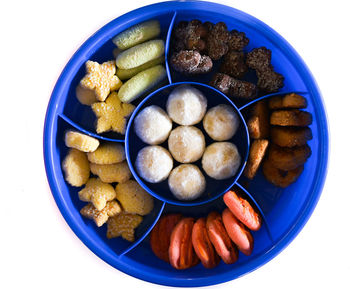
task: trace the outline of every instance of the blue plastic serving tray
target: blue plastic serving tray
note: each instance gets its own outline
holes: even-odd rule
[[[326,116],[321,95],[316,83],[304,62],[291,46],[279,35],[264,23],[253,17],[233,8],[209,2],[196,1],[180,2],[175,1],[155,4],[140,8],[115,19],[100,29],[85,42],[73,56],[64,69],[53,91],[47,110],[44,131],[44,154],[47,176],[52,193],[63,216],[76,235],[97,255],[115,268],[135,277],[154,283],[173,286],[205,286],[229,281],[258,268],[270,260],[285,248],[295,237],[306,223],[317,203],[325,180],[328,160],[328,130]],[[241,118],[241,138],[235,141],[241,153],[243,162],[239,172],[234,178],[217,189],[215,184],[210,186],[212,193],[209,197],[189,203],[180,202],[168,195],[161,195],[144,183],[132,168],[133,176],[155,197],[155,207],[151,214],[147,215],[135,233],[136,242],[130,243],[120,238],[110,240],[106,238],[106,226],[97,228],[93,222],[82,217],[79,212],[84,205],[78,198],[79,188],[74,188],[65,182],[61,164],[67,152],[64,142],[64,133],[66,129],[73,128],[104,141],[125,143],[128,163],[132,167],[135,154],[142,145],[134,134],[131,123],[128,125],[126,137],[115,133],[96,134],[94,126],[95,117],[89,106],[80,105],[75,96],[75,88],[85,72],[85,61],[90,60],[101,62],[113,59],[112,51],[115,47],[111,39],[126,28],[149,19],[158,19],[161,24],[161,37],[166,43],[166,60],[167,80],[151,94],[143,99],[131,117],[131,121],[141,108],[181,82],[187,82],[200,89],[206,94],[209,103],[220,92],[208,86],[207,78],[186,77],[173,71],[167,61],[171,34],[173,26],[180,21],[196,19],[214,22],[225,22],[230,30],[235,29],[245,32],[250,41],[247,51],[264,45],[272,51],[272,63],[276,70],[285,76],[285,85],[277,94],[296,92],[306,97],[308,102],[308,110],[313,116],[312,130],[314,138],[308,143],[313,153],[305,165],[304,171],[297,181],[285,189],[277,188],[266,181],[260,172],[248,185],[249,191],[245,190],[247,181],[241,174],[245,164],[249,143],[245,121],[247,115],[246,108],[252,103],[271,96],[267,95],[250,102],[231,103]],[[260,212],[263,218],[262,229],[253,233],[254,241],[254,251],[249,257],[240,253],[238,261],[230,266],[221,262],[215,269],[207,270],[200,264],[188,270],[178,271],[155,256],[149,246],[149,233],[161,215],[168,212],[180,212],[188,216],[204,216],[214,209],[221,211],[224,206],[221,196],[230,185],[238,187]]]

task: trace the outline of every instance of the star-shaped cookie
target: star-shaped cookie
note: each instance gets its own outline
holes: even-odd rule
[[[87,74],[84,77],[80,82],[81,87],[89,90],[94,91],[97,101],[104,101],[110,93],[110,92],[115,90],[119,88],[122,84],[119,78],[115,75],[116,71],[115,61],[110,61],[100,64],[96,62],[90,60],[86,62],[86,70]]]
[[[131,114],[135,108],[135,106],[131,104],[121,102],[116,92],[112,92],[108,97],[105,102],[99,102],[92,104],[92,108],[97,118],[97,122],[96,129],[97,133],[101,133],[112,130],[121,134],[125,134],[126,126],[126,120]]]
[[[141,223],[143,218],[141,216],[134,214],[130,214],[125,212],[121,212],[121,213],[115,216],[108,219],[107,224],[107,238],[113,238],[121,236],[126,240],[132,242],[135,240],[134,233],[135,228]]]
[[[109,201],[104,208],[100,211],[99,211],[90,203],[81,209],[80,212],[84,217],[94,220],[94,221],[98,227],[102,226],[105,222],[106,223],[109,217],[112,217],[121,212],[121,208],[117,201]]]
[[[91,202],[98,211],[101,211],[106,205],[107,201],[110,201],[116,198],[116,193],[112,185],[102,182],[100,179],[96,178],[90,178],[87,183],[86,182],[85,188],[78,192],[80,201],[81,200],[82,201],[88,202],[92,201]]]

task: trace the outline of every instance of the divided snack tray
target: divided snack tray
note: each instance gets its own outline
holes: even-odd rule
[[[325,178],[328,158],[328,133],[326,116],[321,96],[316,83],[306,65],[290,45],[280,36],[265,24],[255,18],[233,8],[218,4],[198,1],[180,2],[175,1],[155,4],[132,11],[108,23],[87,40],[73,56],[64,69],[54,89],[48,106],[44,131],[44,155],[47,175],[52,193],[62,214],[73,231],[93,252],[112,266],[128,274],[150,282],[173,286],[202,286],[220,283],[234,279],[257,268],[270,260],[289,244],[306,223],[319,199]],[[236,176],[220,186],[208,183],[209,197],[197,199],[189,203],[177,200],[168,194],[157,194],[139,178],[133,167],[137,151],[144,145],[135,135],[132,123],[133,119],[144,105],[156,104],[164,107],[168,93],[181,83],[187,83],[201,90],[208,99],[208,107],[219,104],[217,98],[218,94],[229,101],[240,117],[240,127],[234,139],[242,158],[242,164]],[[64,143],[64,132],[68,129],[75,129],[101,140],[125,144],[128,163],[135,179],[156,198],[154,208],[135,231],[135,242],[130,243],[121,238],[106,239],[106,226],[98,228],[89,220],[82,217],[79,212],[85,204],[78,199],[78,189],[65,182],[61,164],[68,150]],[[221,21],[226,23],[229,30],[235,29],[245,32],[251,43],[244,49],[248,51],[256,47],[265,46],[272,51],[272,63],[276,70],[285,76],[285,86],[277,93],[265,95],[250,102],[233,102],[217,90],[207,85],[211,76],[187,77],[174,71],[168,64],[170,38],[173,27],[180,21],[193,19],[216,23]],[[95,117],[89,106],[84,106],[79,103],[75,95],[75,89],[85,72],[85,61],[92,60],[101,63],[114,58],[112,52],[115,46],[112,42],[112,38],[131,26],[149,19],[158,19],[161,25],[161,37],[165,42],[165,63],[168,79],[150,93],[145,95],[135,102],[137,106],[128,124],[126,136],[113,133],[95,134]],[[223,193],[232,186],[240,188],[245,196],[257,209],[261,214],[263,222],[261,229],[252,233],[254,240],[254,249],[250,257],[240,253],[238,261],[230,266],[222,262],[213,269],[207,270],[200,264],[190,269],[180,271],[154,256],[149,244],[149,233],[161,215],[171,212],[181,213],[185,216],[203,217],[213,210],[222,211],[225,206],[222,200]],[[312,130],[313,138],[308,144],[313,154],[306,163],[303,173],[296,182],[284,189],[278,188],[267,182],[261,172],[250,182],[241,175],[246,163],[249,147],[249,138],[246,124],[248,107],[253,103],[273,95],[283,95],[290,92],[296,92],[304,96],[308,102],[308,110],[313,116]]]

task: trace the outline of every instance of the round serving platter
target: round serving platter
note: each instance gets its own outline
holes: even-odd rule
[[[44,156],[47,176],[53,196],[63,216],[71,228],[86,246],[98,256],[115,268],[135,277],[154,283],[173,286],[205,286],[229,281],[258,268],[273,258],[289,244],[304,226],[317,203],[325,180],[328,160],[328,132],[326,116],[320,92],[315,81],[304,62],[292,47],[277,33],[261,21],[234,8],[209,2],[196,1],[180,2],[174,1],[155,4],[135,10],[117,18],[100,29],[87,40],[72,57],[61,74],[52,93],[47,111],[44,130]],[[132,126],[128,125],[126,137],[115,133],[96,134],[94,126],[95,116],[89,107],[81,105],[75,97],[75,89],[85,72],[85,61],[92,60],[100,63],[114,58],[112,52],[115,47],[112,38],[129,27],[149,19],[158,19],[161,25],[161,38],[166,42],[165,55],[165,63],[167,74],[167,80],[135,104],[138,105],[130,119],[131,121],[145,103],[151,104],[154,97],[181,83],[187,83],[202,89],[208,99],[222,93],[208,86],[206,77],[187,77],[172,70],[168,63],[170,39],[173,27],[180,21],[196,19],[216,23],[221,21],[226,23],[229,30],[235,29],[245,32],[250,41],[247,52],[256,47],[265,46],[273,52],[272,64],[285,78],[285,85],[278,93],[262,96],[250,102],[232,103],[241,117],[243,136],[248,139],[242,141],[243,161],[239,172],[231,182],[214,192],[210,197],[191,203],[179,202],[174,199],[154,193],[137,175],[136,171],[132,169],[133,159],[131,152],[139,145],[132,136]],[[135,242],[129,243],[121,238],[106,239],[106,227],[98,228],[89,220],[83,218],[78,211],[85,205],[78,198],[79,189],[71,186],[65,182],[61,164],[67,152],[64,142],[64,132],[68,129],[75,129],[103,141],[125,143],[128,163],[136,180],[155,197],[154,209],[135,231]],[[149,244],[149,233],[161,215],[171,212],[181,213],[186,216],[201,217],[213,210],[222,210],[224,206],[221,195],[232,185],[242,191],[245,196],[259,211],[262,216],[263,224],[260,230],[252,233],[254,238],[254,250],[250,256],[240,255],[236,263],[229,265],[223,263],[211,270],[206,269],[200,264],[190,269],[180,271],[176,270],[153,254]],[[264,98],[296,91],[308,100],[308,110],[313,116],[312,130],[313,138],[308,144],[313,152],[297,182],[284,189],[275,187],[266,181],[261,172],[250,182],[241,175],[246,162],[249,143],[245,121],[248,106]]]

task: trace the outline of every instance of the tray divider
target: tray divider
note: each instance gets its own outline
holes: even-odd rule
[[[309,92],[301,91],[284,91],[286,92],[280,91],[282,92],[278,92],[265,95],[257,98],[249,102],[238,108],[239,111],[241,111],[246,108],[250,106],[255,103],[267,98],[280,95],[284,95],[292,93],[301,94],[309,94]]]
[[[177,14],[177,12],[174,12],[173,16],[168,29],[165,46],[165,63],[167,75],[170,85],[172,82],[172,81],[169,64],[168,59],[169,52],[170,46],[170,41],[173,28]]]
[[[252,195],[238,182],[236,182],[235,185],[236,186],[245,193],[254,204],[259,211],[264,223],[266,227],[267,233],[272,243],[273,242],[275,241],[273,237],[268,223],[265,215],[262,209],[258,203]]]
[[[98,134],[91,132],[83,128],[70,119],[70,118],[63,114],[58,114],[59,119],[60,118],[80,132],[81,132],[97,139],[105,141],[113,142],[124,143],[125,140],[123,139],[114,139],[98,135]]]
[[[150,233],[153,228],[156,224],[163,213],[164,207],[165,209],[166,202],[162,202],[162,204],[157,216],[152,223],[148,228],[146,232],[142,234],[143,235],[139,238],[128,247],[122,252],[119,255],[120,257],[126,254],[138,246]]]

